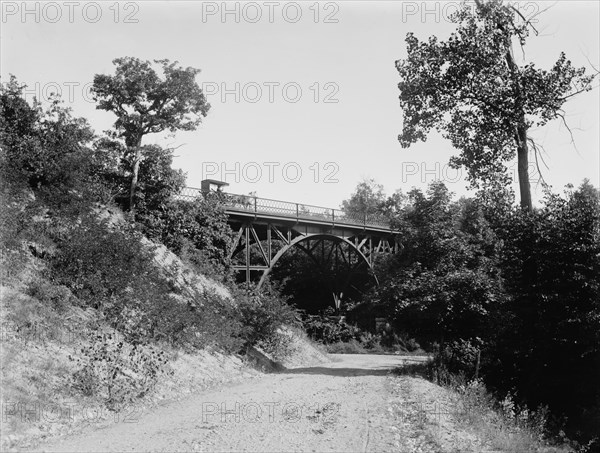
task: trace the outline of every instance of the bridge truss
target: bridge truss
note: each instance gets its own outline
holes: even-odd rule
[[[370,272],[377,282],[373,269],[374,256],[383,253],[396,253],[400,247],[397,237],[386,220],[375,216],[351,216],[339,210],[244,195],[210,192],[220,197],[224,201],[229,224],[236,233],[230,256],[235,270],[244,273],[246,281],[258,280],[258,287],[262,285],[279,259],[293,247],[302,251],[318,266],[341,263],[349,270],[348,278],[357,273]],[[192,200],[203,194],[200,189],[186,188],[178,198]]]

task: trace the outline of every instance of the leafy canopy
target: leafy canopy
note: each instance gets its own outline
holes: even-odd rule
[[[97,74],[94,78],[92,91],[100,109],[114,112],[118,117],[114,125],[126,142],[127,146],[139,146],[142,136],[149,133],[156,133],[168,130],[172,132],[179,130],[193,130],[201,123],[201,116],[206,116],[210,107],[201,89],[195,81],[196,76],[201,70],[189,67],[183,68],[167,59],[153,61],[161,66],[165,78],[161,79],[152,66],[151,61],[143,61],[133,57],[125,57],[112,60],[116,67],[115,75]]]
[[[519,129],[525,131],[532,126],[542,126],[552,119],[563,118],[562,106],[569,97],[590,89],[594,75],[585,75],[585,68],[575,68],[562,52],[553,67],[548,70],[537,68],[534,63],[517,66],[512,55],[513,40],[524,46],[529,33],[529,25],[517,11],[497,0],[477,3],[477,8],[469,8],[466,4],[452,16],[452,21],[458,24],[456,31],[444,42],[433,36],[423,42],[409,32],[406,38],[408,54],[407,59],[395,61],[400,77],[400,104],[404,113],[403,131],[398,137],[401,144],[405,148],[418,141],[424,141],[432,128],[441,132],[460,153],[449,161],[456,168],[463,165],[467,168],[470,181],[476,187],[479,182],[499,178],[508,183],[503,163],[514,158],[517,146],[520,142]]]

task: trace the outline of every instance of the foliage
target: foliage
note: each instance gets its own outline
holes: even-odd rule
[[[439,384],[444,385],[459,382],[467,382],[478,377],[480,361],[480,356],[483,344],[482,340],[476,336],[476,338],[467,340],[461,339],[452,341],[442,345],[435,344],[433,356],[430,371],[433,380]]]
[[[268,282],[262,286],[260,291],[253,290],[249,292],[239,287],[236,299],[241,317],[244,327],[244,336],[247,347],[255,345],[260,343],[265,344],[276,343],[281,340],[279,332],[283,326],[294,326],[298,324],[296,311],[288,304],[286,298],[282,296],[277,287]]]
[[[142,295],[159,295],[164,293],[166,284],[163,278],[159,278],[157,269],[153,262],[153,253],[140,243],[141,236],[134,228],[123,225],[119,228],[113,228],[105,221],[99,221],[93,214],[82,218],[80,224],[67,233],[60,243],[60,253],[53,257],[52,262],[58,281],[72,288],[78,298],[95,308],[106,310],[110,310],[122,300]]]
[[[357,327],[348,323],[342,318],[332,320],[320,315],[308,315],[303,323],[305,331],[312,339],[328,344],[340,342],[348,342],[352,340],[360,340],[362,331]]]
[[[141,212],[162,210],[166,209],[170,198],[180,193],[185,185],[185,175],[182,170],[175,170],[172,168],[173,158],[173,150],[169,149],[163,149],[157,145],[147,145],[142,147],[142,154],[139,171],[139,186],[136,192],[136,205]],[[131,157],[128,152],[125,159],[127,168],[132,168]]]
[[[124,139],[126,148],[131,158],[131,184],[129,196],[130,209],[133,205],[138,181],[139,168],[142,158],[141,146],[143,137],[150,133],[158,133],[168,130],[172,132],[179,130],[195,130],[201,121],[201,117],[207,115],[210,106],[195,79],[200,70],[189,67],[183,68],[166,59],[153,61],[160,65],[164,78],[160,78],[150,62],[131,57],[113,59],[116,70],[114,76],[98,74],[94,77],[92,92],[98,104],[96,108],[113,112],[117,117],[114,127],[118,136]]]
[[[384,204],[386,199],[382,185],[376,183],[374,179],[365,179],[357,185],[355,191],[348,200],[343,200],[341,208],[347,215],[359,218],[380,213],[381,209]]]
[[[570,186],[563,197],[548,192],[543,206],[533,212],[512,207],[510,195],[503,191],[481,192],[476,199],[452,202],[442,184],[432,185],[426,195],[414,190],[409,195],[411,204],[403,210],[396,223],[404,242],[402,252],[379,267],[381,285],[374,295],[380,303],[387,303],[397,328],[430,345],[436,341],[439,347],[430,375],[443,383],[474,377],[474,359],[476,350],[481,358],[479,373],[491,389],[502,394],[513,393],[516,403],[534,408],[546,404],[551,412],[550,422],[556,432],[564,428],[568,435],[585,443],[594,441],[594,428],[600,419],[600,397],[597,384],[600,364],[600,198],[598,190],[585,181],[576,191]]]
[[[45,197],[46,202],[58,206],[72,203],[78,199],[97,200],[104,200],[106,195],[104,189],[97,176],[100,168],[104,166],[106,157],[90,147],[94,136],[93,132],[85,119],[73,117],[69,108],[63,107],[59,99],[53,99],[46,111],[36,101],[31,107],[25,99],[23,92],[25,86],[19,84],[13,75],[8,83],[0,85],[0,135],[2,176],[15,185],[22,181],[29,187]]]
[[[85,395],[100,398],[109,409],[117,410],[143,396],[152,390],[160,377],[168,372],[166,366],[168,362],[164,352],[151,347],[127,343],[122,336],[114,333],[95,332],[91,344],[82,348],[80,357],[70,359],[77,363],[78,368],[71,378],[71,384],[74,389]]]
[[[358,340],[353,338],[348,341],[339,341],[326,344],[326,349],[328,353],[333,354],[365,354],[369,352]]]
[[[180,170],[172,169],[173,157],[173,149],[164,149],[157,145],[146,145],[140,147],[140,156],[138,182],[135,193],[135,200],[138,216],[150,212],[165,209],[166,205],[173,196],[179,193],[185,185],[185,174]],[[111,165],[97,171],[105,185],[109,186],[113,194],[114,200],[121,206],[127,205],[135,156],[120,140],[116,140],[106,136],[95,141],[94,147],[97,151],[105,154],[111,161]]]
[[[142,244],[140,233],[131,227],[123,225],[118,228],[111,227],[104,221],[88,216],[60,242],[59,253],[51,259],[55,281],[70,288],[81,302],[99,310],[106,318],[107,322],[133,344],[163,341],[184,348],[202,348],[210,346],[230,351],[239,350],[242,334],[242,322],[240,316],[232,305],[215,294],[205,291],[179,294],[169,274],[160,270],[154,260],[152,249]]]
[[[379,274],[384,277],[375,297],[388,303],[389,313],[393,313],[397,328],[430,343],[439,339],[452,339],[482,335],[489,327],[489,313],[493,306],[502,298],[501,281],[494,266],[495,237],[486,222],[481,211],[465,200],[452,204],[449,193],[443,183],[432,183],[426,196],[417,188],[408,194],[412,204],[405,208],[401,217],[395,224],[403,241],[403,251],[380,266]]]
[[[577,438],[589,439],[589,434],[600,421],[600,392],[597,385],[600,367],[600,193],[586,181],[576,190],[569,188],[564,198],[548,192],[544,207],[530,215],[517,211],[497,220],[499,235],[504,243],[504,251],[501,264],[510,298],[495,322],[495,336],[489,352],[495,360],[489,364],[489,384],[504,389],[517,388],[521,397],[531,404],[547,404],[554,413],[569,416],[567,430]]]
[[[475,9],[464,3],[452,17],[458,28],[446,41],[439,41],[434,35],[423,43],[410,32],[406,38],[408,57],[397,61],[396,66],[400,76],[400,103],[404,115],[403,132],[398,136],[402,146],[406,148],[417,141],[424,141],[432,127],[442,133],[460,153],[449,161],[455,167],[466,166],[471,181],[475,186],[482,181],[509,181],[504,163],[518,155],[522,205],[531,209],[531,203],[527,170],[528,144],[531,140],[527,133],[531,126],[539,127],[556,118],[564,118],[561,108],[568,98],[580,92],[589,90],[594,76],[585,75],[585,68],[574,68],[563,52],[550,70],[538,69],[533,62],[518,67],[511,52],[514,39],[523,47],[529,34],[529,25],[512,5],[504,5],[501,0],[477,1]]]
[[[138,219],[143,225],[143,231],[150,238],[160,241],[176,254],[187,257],[190,263],[203,270],[214,268],[212,273],[219,274],[224,274],[229,265],[229,252],[233,238],[233,233],[227,223],[227,217],[221,199],[209,195],[205,197],[200,197],[193,201],[171,200],[158,209],[145,211],[138,214]]]
[[[30,281],[26,289],[26,294],[38,300],[48,307],[51,308],[60,313],[66,311],[74,302],[74,298],[70,290],[65,285],[55,285],[50,283],[44,279],[35,279]]]

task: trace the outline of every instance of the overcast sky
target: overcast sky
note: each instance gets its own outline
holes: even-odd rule
[[[197,131],[147,136],[144,142],[177,146],[175,166],[187,172],[189,186],[199,187],[202,178],[222,179],[230,184],[229,192],[240,193],[255,191],[260,196],[337,208],[362,178],[373,178],[390,192],[424,186],[433,179],[443,179],[458,196],[466,193],[464,175],[447,167],[448,158],[455,152],[447,142],[434,135],[408,149],[401,148],[396,136],[401,132],[402,116],[398,100],[398,75],[393,62],[406,56],[405,36],[410,30],[422,39],[434,34],[444,39],[454,27],[447,18],[458,2],[382,2],[368,1],[316,2],[119,2],[72,2],[28,3],[2,2],[1,77],[5,81],[10,73],[29,86],[29,96],[44,99],[52,92],[59,90],[76,115],[86,117],[98,134],[112,126],[114,115],[97,110],[87,91],[95,73],[114,73],[113,58],[130,55],[143,59],[170,59],[202,70],[197,80],[203,86],[212,108]],[[517,4],[525,16],[552,7],[536,19],[540,36],[530,38],[524,58],[548,69],[563,50],[576,66],[600,67],[600,1],[560,1],[556,2],[521,2]],[[565,108],[575,139],[576,149],[564,126],[556,122],[532,133],[546,149],[544,178],[559,192],[566,183],[579,184],[585,177],[600,186],[600,92],[597,88],[570,101]],[[532,183],[536,199],[543,192]]]

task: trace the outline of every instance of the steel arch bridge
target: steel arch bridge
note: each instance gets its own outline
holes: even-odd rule
[[[343,263],[350,269],[350,276],[355,272],[362,272],[365,265],[377,283],[377,279],[373,271],[373,257],[379,253],[396,253],[400,248],[398,238],[385,219],[375,216],[351,216],[340,210],[278,200],[267,199],[249,195],[238,195],[218,191],[214,192],[224,201],[229,224],[236,233],[230,257],[234,263],[233,267],[236,271],[245,273],[245,278],[248,283],[259,273],[258,288],[262,285],[275,265],[284,254],[292,248],[300,249],[317,264],[328,262]],[[206,186],[201,189],[187,187],[179,194],[178,199],[192,200],[207,194]],[[325,242],[331,242],[330,246],[326,247]]]

